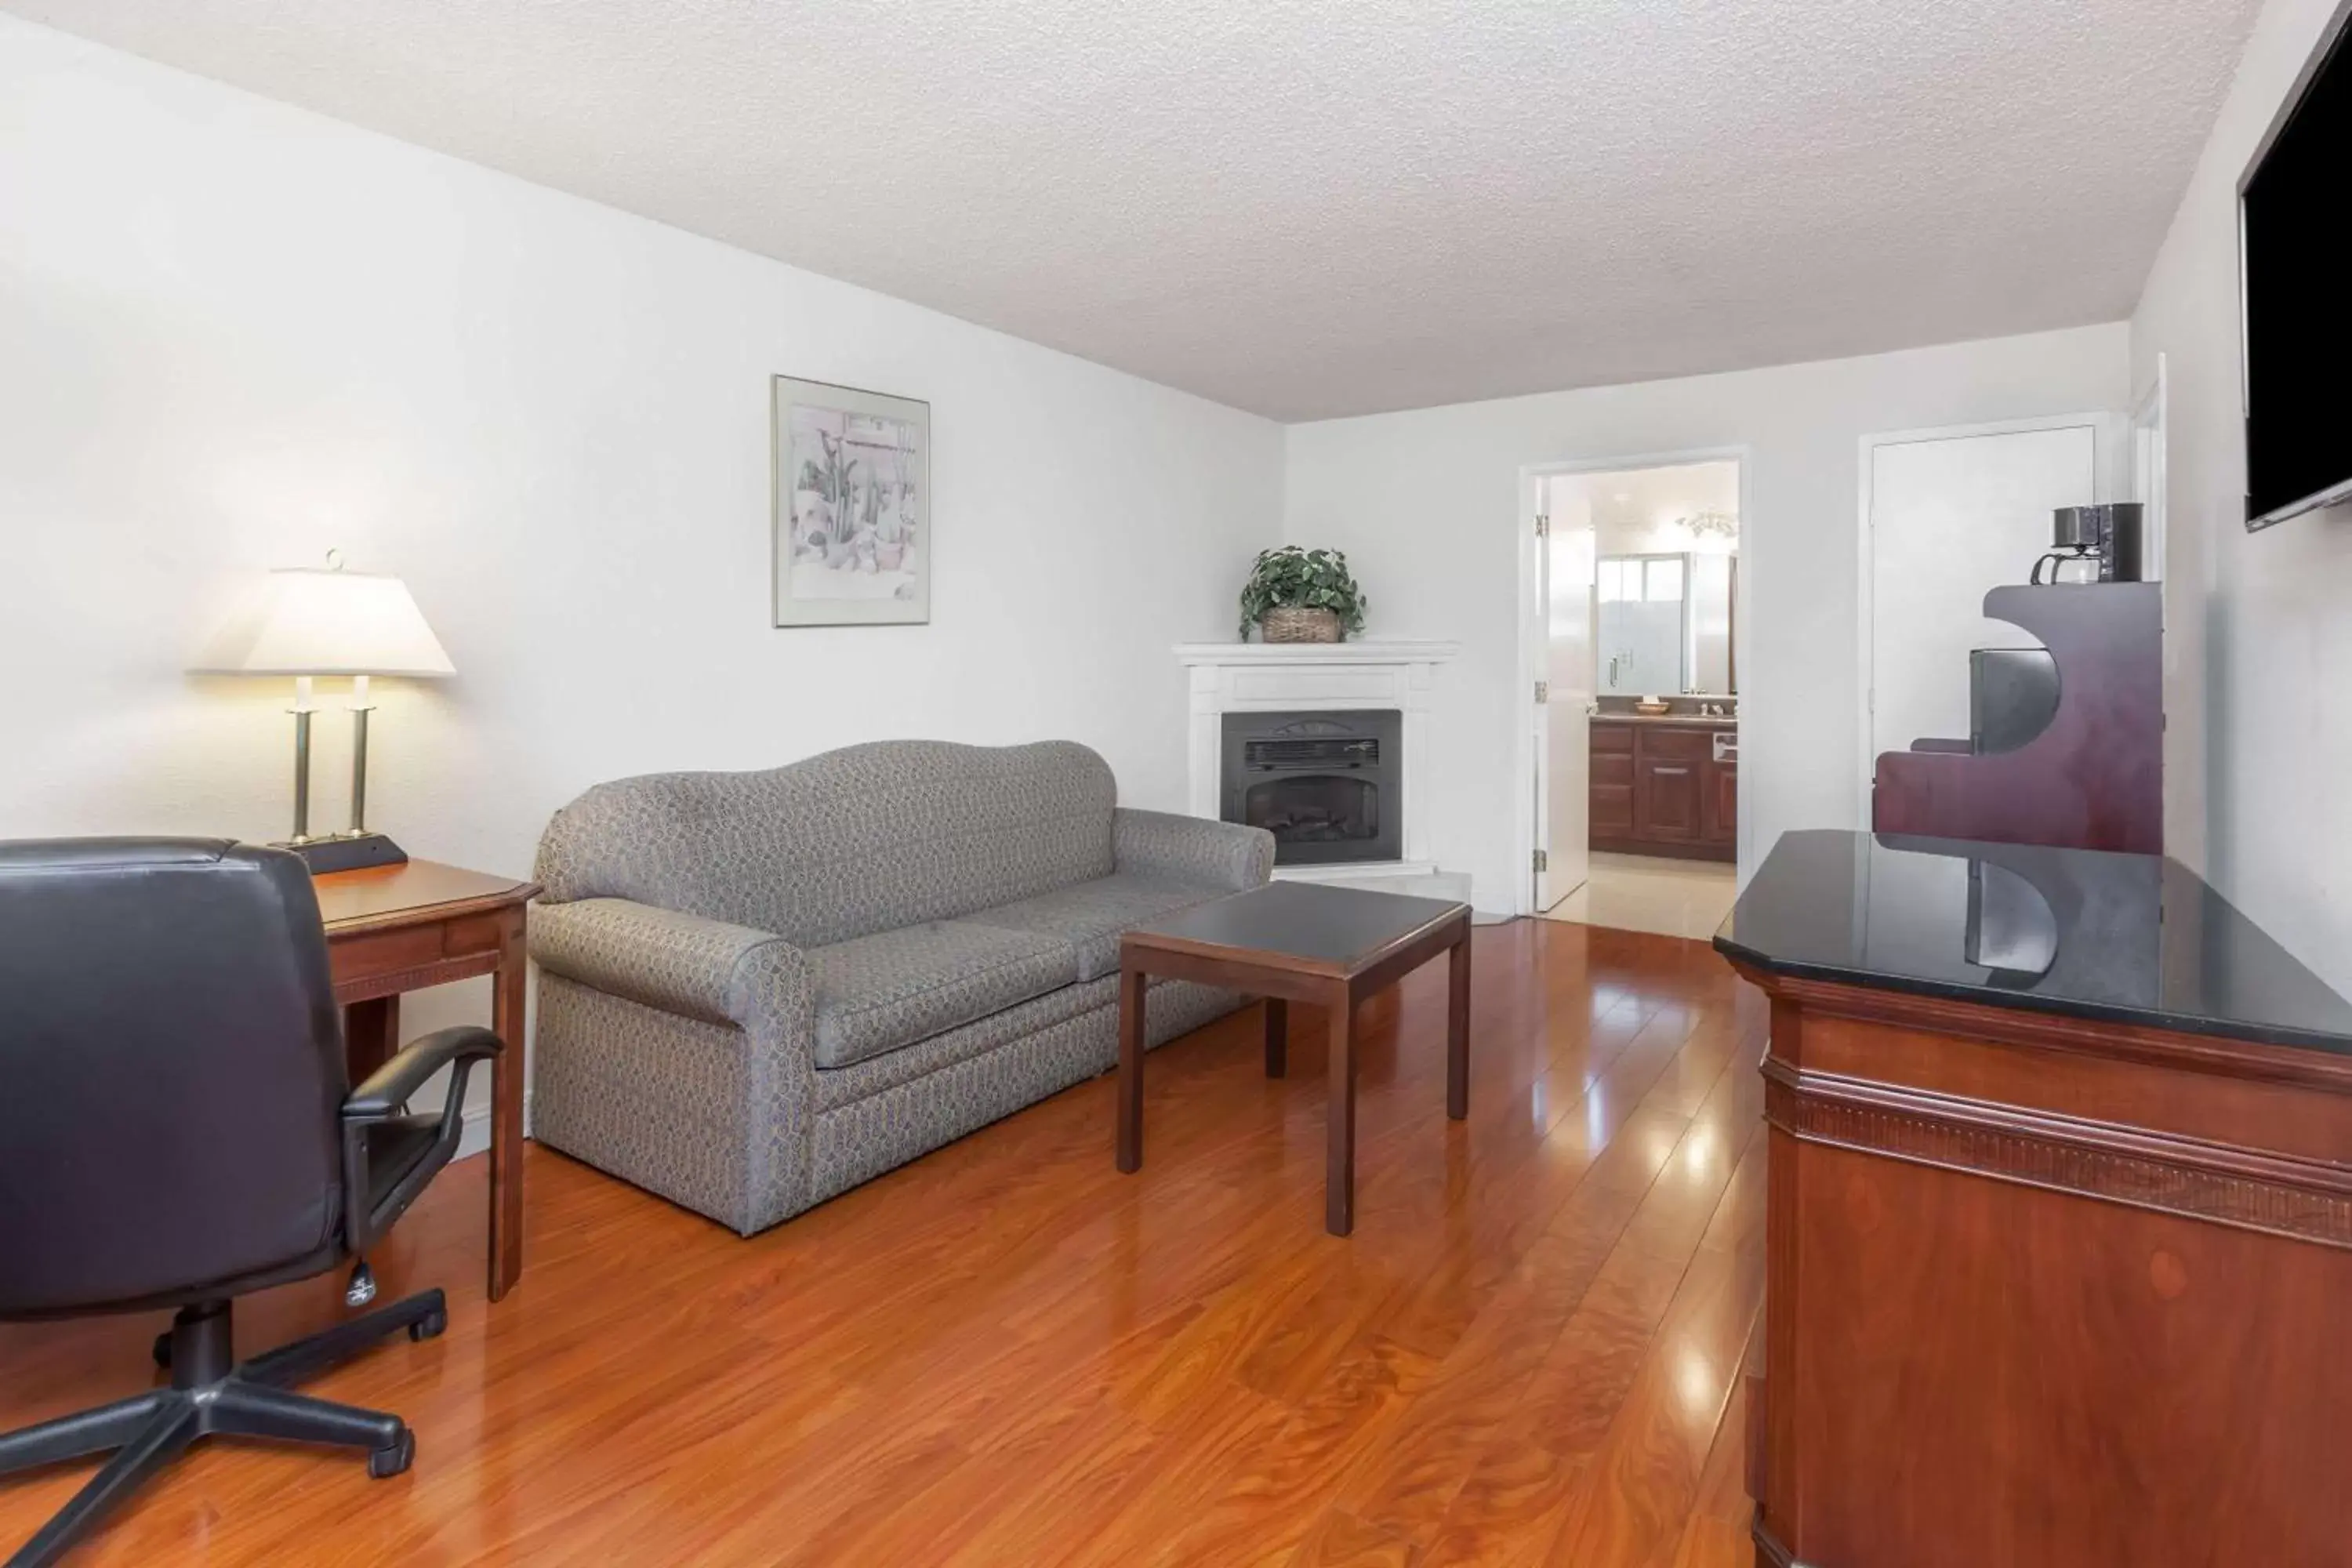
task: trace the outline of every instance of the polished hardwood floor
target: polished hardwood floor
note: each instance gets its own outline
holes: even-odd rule
[[[452,1299],[448,1333],[422,1345],[395,1341],[308,1387],[404,1414],[418,1434],[413,1470],[373,1483],[357,1458],[214,1441],[165,1474],[73,1560],[76,1563],[1121,1564],[1575,1564],[1685,1568],[1748,1563],[1741,1384],[1762,1292],[1761,1005],[1704,944],[1535,919],[1476,931],[1470,1119],[1444,1117],[1445,968],[1430,965],[1363,1015],[1357,1227],[1348,1240],[1324,1234],[1322,1030],[1294,1006],[1289,1078],[1265,1079],[1255,1008],[1154,1053],[1148,1087],[1152,1159],[1133,1177],[1113,1169],[1113,1079],[1095,1079],[748,1242],[534,1144],[528,1154],[527,1272],[496,1308],[482,1297],[483,1160],[447,1172],[375,1261],[387,1295],[439,1282]],[[0,1328],[0,1429],[127,1394],[148,1383],[155,1315]],[[340,1280],[317,1280],[240,1304],[241,1354],[332,1321]],[[0,1552],[13,1549],[89,1472],[84,1464],[0,1482]]]

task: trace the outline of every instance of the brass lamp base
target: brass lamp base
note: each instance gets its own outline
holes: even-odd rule
[[[381,833],[362,832],[284,843],[275,847],[286,848],[302,858],[313,876],[340,871],[406,863],[409,858],[395,842]]]

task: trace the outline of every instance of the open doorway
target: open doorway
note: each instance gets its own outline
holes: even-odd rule
[[[1699,453],[1540,471],[1534,475],[1538,513],[1531,661],[1536,668],[1535,910],[1549,918],[1701,939],[1711,935],[1734,901],[1738,831],[1738,650],[1742,638],[1740,552],[1743,461],[1739,453]]]

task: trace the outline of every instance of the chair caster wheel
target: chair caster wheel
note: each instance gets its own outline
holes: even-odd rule
[[[446,1310],[436,1310],[409,1325],[407,1332],[412,1342],[421,1342],[439,1337],[447,1328],[447,1318]]]
[[[168,1330],[157,1334],[152,1342],[151,1354],[156,1366],[168,1371],[172,1364],[172,1333]]]
[[[387,1479],[405,1472],[412,1465],[415,1450],[414,1433],[404,1429],[396,1444],[389,1447],[371,1451],[368,1457],[369,1474],[373,1479]]]

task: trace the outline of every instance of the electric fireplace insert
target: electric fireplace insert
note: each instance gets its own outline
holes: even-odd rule
[[[1265,828],[1276,837],[1277,866],[1397,860],[1402,855],[1401,742],[1402,712],[1389,710],[1225,713],[1222,721],[1222,816],[1225,820]]]

